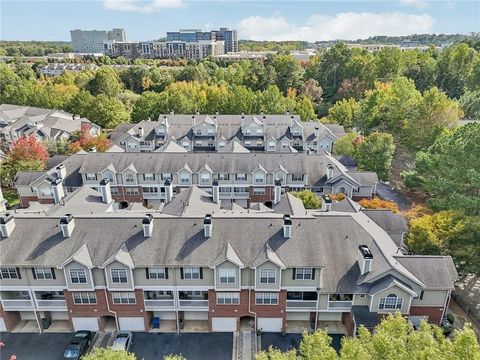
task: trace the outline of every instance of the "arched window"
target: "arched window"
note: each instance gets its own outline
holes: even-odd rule
[[[401,309],[402,307],[403,302],[403,298],[399,298],[396,294],[389,294],[388,296],[384,298],[380,298],[379,306],[379,310],[392,310]]]

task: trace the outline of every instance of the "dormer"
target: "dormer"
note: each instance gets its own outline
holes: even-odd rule
[[[303,126],[297,118],[293,115],[291,115],[291,122],[289,126],[289,128],[291,135],[295,137],[302,136],[303,136]]]
[[[263,137],[265,132],[264,130],[264,126],[263,122],[256,117],[254,116],[247,118],[246,117],[242,115],[241,131],[242,131],[243,136]]]
[[[215,136],[217,130],[217,126],[216,121],[212,119],[207,115],[205,117],[197,119],[197,117],[193,117],[194,121],[194,126],[193,124],[192,129],[194,136]]]
[[[253,180],[254,184],[264,184],[266,183],[267,171],[261,164],[259,164],[256,169],[252,172],[253,176]]]
[[[136,185],[137,183],[137,171],[133,164],[131,164],[124,170],[123,170],[122,174],[124,185]]]
[[[163,115],[163,116],[160,121],[160,124],[156,127],[155,131],[156,135],[161,136],[166,136],[168,133],[170,124],[169,123],[167,115]]]

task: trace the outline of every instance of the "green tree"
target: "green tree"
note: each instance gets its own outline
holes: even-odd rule
[[[258,106],[262,111],[268,114],[282,114],[286,112],[286,108],[285,99],[278,87],[275,85],[270,85],[264,91],[257,94],[257,98]]]
[[[300,354],[303,359],[320,360],[334,360],[338,358],[336,351],[331,347],[332,339],[328,334],[326,330],[318,330],[312,334],[304,333],[303,338],[300,344],[299,349]]]
[[[403,58],[405,65],[403,71],[403,75],[411,79],[415,82],[416,87],[419,91],[423,92],[433,87],[436,83],[436,61],[431,52],[429,51],[421,51],[414,50],[410,51],[403,52]]]
[[[81,360],[135,360],[137,359],[135,355],[131,353],[127,353],[126,351],[115,350],[103,348],[98,348],[89,354],[83,356]]]
[[[334,153],[337,155],[342,155],[349,156],[355,158],[358,144],[363,142],[363,137],[354,132],[349,132],[344,136],[337,140],[334,146]]]
[[[323,93],[323,89],[319,86],[319,84],[317,80],[309,78],[311,79],[306,80],[300,88],[299,93],[300,95],[307,96],[312,102],[315,106],[318,106],[322,100]]]
[[[376,80],[383,81],[393,81],[397,77],[403,72],[404,66],[402,52],[399,48],[389,47],[384,47],[384,48],[374,53],[375,75]]]
[[[186,359],[183,355],[179,354],[170,354],[163,357],[163,360],[186,360]]]
[[[378,132],[374,132],[365,138],[363,142],[358,147],[356,153],[356,158],[359,170],[363,170],[376,172],[378,176],[381,180],[389,180],[391,164],[395,148],[392,134]]]
[[[7,85],[10,85],[14,87],[19,86],[22,81],[21,80],[19,76],[7,65],[3,63],[0,63],[0,96],[4,97],[3,96],[3,93]],[[5,101],[1,100],[2,104]]]
[[[113,128],[120,124],[129,122],[130,116],[126,110],[122,102],[114,98],[111,98],[103,94],[99,94],[95,99],[92,104],[91,110],[88,115],[89,120],[90,120],[104,128]]]
[[[339,101],[328,110],[327,120],[331,123],[335,123],[339,124],[343,126],[347,129],[351,129],[356,126],[357,122],[357,117],[359,109],[359,106],[356,100],[352,98],[348,99],[344,99]]]
[[[91,95],[88,91],[82,90],[70,99],[64,106],[64,110],[73,114],[79,115],[83,117],[88,117],[91,111],[95,97]]]
[[[312,102],[310,98],[306,96],[300,96],[300,97],[296,99],[296,103],[294,108],[294,112],[298,114],[300,117],[302,121],[308,121],[315,120],[316,118],[316,114],[315,109]]]
[[[131,116],[132,122],[137,123],[141,121],[149,118],[153,120],[157,119],[160,114],[161,114],[161,110],[159,106],[162,99],[162,94],[157,93],[152,91],[145,91],[140,97],[134,104]]]
[[[148,74],[149,74],[149,69],[144,66],[132,66],[125,71],[121,73],[120,78],[124,84],[126,88],[136,93],[140,93],[147,89],[150,85]]]
[[[306,209],[319,209],[322,203],[321,199],[313,192],[310,190],[303,190],[298,192],[293,192],[292,195],[293,195],[301,200],[302,200],[303,204]]]
[[[89,81],[88,88],[92,95],[97,95],[101,94],[113,97],[117,96],[123,89],[123,85],[120,80],[116,72],[112,67],[102,66],[95,74],[95,76]]]
[[[441,135],[427,151],[417,153],[415,162],[418,176],[424,190],[429,195],[428,204],[435,210],[442,210],[455,209],[463,211],[468,214],[480,215],[480,160],[480,123],[472,123]]]
[[[256,354],[256,360],[298,360],[298,358],[294,349],[284,352],[276,348],[273,348],[273,346],[269,346],[268,350],[264,350]]]
[[[33,81],[36,80],[36,74],[35,72],[30,65],[22,63],[19,63],[15,65],[15,72],[21,79],[29,81]]]
[[[241,86],[233,86],[231,87],[226,100],[224,104],[224,108],[220,111],[225,114],[239,114],[243,113],[248,114],[258,113],[260,111],[257,106],[256,98],[256,94],[250,89],[243,85]]]
[[[291,55],[283,54],[279,54],[274,56],[271,64],[275,70],[276,74],[276,83],[280,90],[285,94],[289,88],[298,89],[301,85],[303,81],[304,70],[301,66],[298,60]]]
[[[466,91],[460,99],[459,103],[465,115],[466,119],[476,120],[480,120],[480,89],[475,91]]]

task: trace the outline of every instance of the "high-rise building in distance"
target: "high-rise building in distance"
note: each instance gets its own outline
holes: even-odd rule
[[[125,30],[121,28],[115,28],[109,31],[101,30],[82,30],[78,29],[70,31],[71,37],[72,46],[75,53],[104,53],[104,43],[107,41],[114,41],[125,42],[127,39]]]

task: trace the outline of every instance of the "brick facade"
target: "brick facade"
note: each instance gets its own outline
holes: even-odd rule
[[[250,308],[251,312],[249,312],[249,290],[240,290],[240,304],[236,305],[228,304],[230,305],[218,305],[216,299],[216,291],[212,289],[208,290],[209,306],[209,331],[212,331],[212,317],[237,317],[237,330],[239,329],[240,317],[253,317],[255,312],[258,319],[260,317],[277,318],[283,318],[283,328],[285,328],[286,310],[286,296],[287,294],[285,290],[279,291],[279,301],[278,305],[256,305],[255,300],[255,291],[250,291]]]
[[[260,202],[260,203],[268,201],[272,201],[274,196],[274,187],[272,186],[257,186],[251,185],[249,188],[249,201],[252,202]],[[255,195],[253,190],[257,188],[264,188],[265,190],[265,194],[263,195]]]
[[[347,313],[342,313],[342,324],[344,324],[347,330],[349,336],[353,336],[354,334],[355,327],[353,317],[353,313],[349,312]]]
[[[410,313],[408,313],[412,316],[428,316],[428,322],[438,325],[440,325],[444,309],[443,307],[437,307],[417,306],[411,306],[410,309]]]
[[[20,320],[21,320],[19,311],[4,311],[2,306],[0,304],[0,318],[3,318],[5,325],[7,331],[12,331]]]
[[[130,204],[131,202],[142,203],[143,201],[143,194],[142,187],[136,187],[137,190],[138,188],[138,194],[136,195],[127,195],[125,187],[121,186],[115,186],[118,190],[118,194],[112,195],[112,199],[117,202],[124,201],[128,201]],[[128,187],[131,188],[135,188],[135,187]]]

